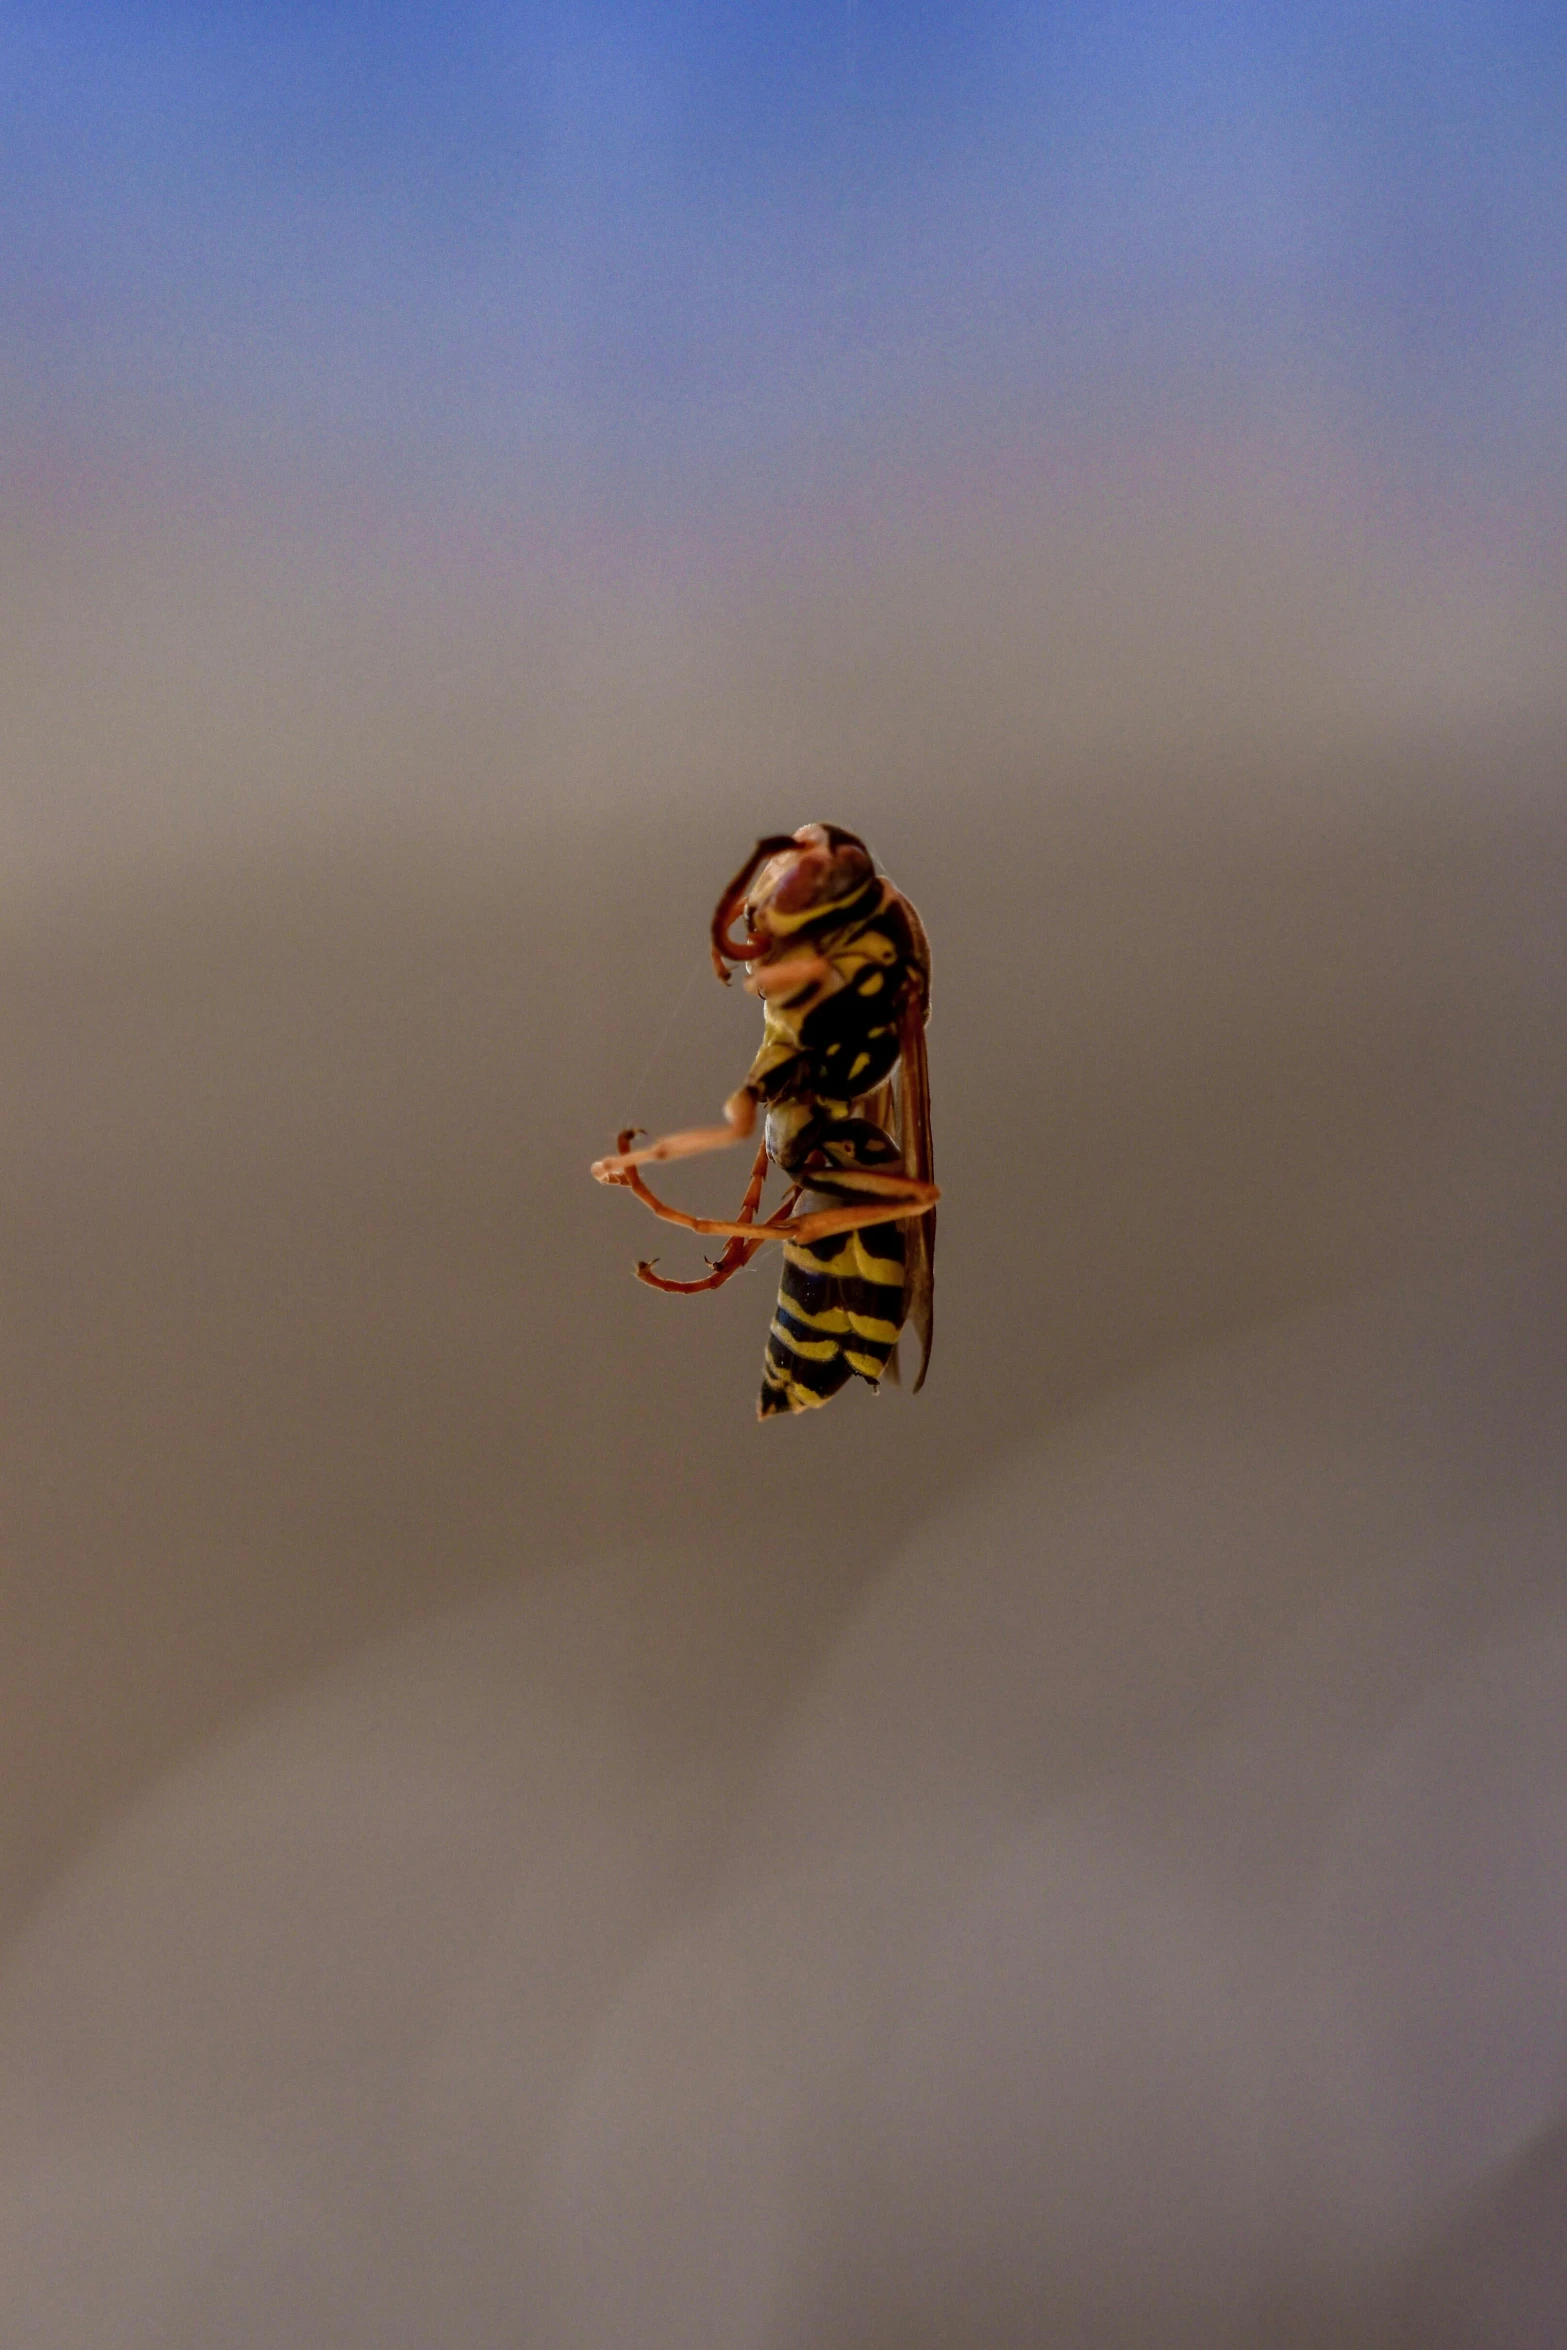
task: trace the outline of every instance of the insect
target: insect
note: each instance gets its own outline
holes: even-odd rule
[[[678,1132],[633,1150],[636,1129],[621,1132],[615,1153],[592,1165],[597,1180],[628,1188],[660,1219],[727,1242],[705,1278],[678,1282],[639,1262],[637,1276],[652,1287],[681,1295],[719,1288],[769,1242],[781,1244],[784,1259],[779,1296],[764,1355],[758,1418],[822,1406],[855,1375],[876,1388],[885,1374],[896,1380],[898,1334],[909,1323],[922,1346],[916,1390],[923,1384],[931,1347],[935,1204],[925,1033],[929,1009],[930,951],[918,913],[876,866],[862,839],[838,826],[814,824],[760,840],[717,904],[711,930],[714,969],[727,985],[732,963],[749,966],[747,988],[764,1002],[763,1043],[744,1081],[724,1105],[724,1125]],[[726,1147],[750,1138],[761,1114],[764,1126],[744,1200],[734,1222],[689,1216],[655,1197],[641,1168]],[[764,1221],[757,1221],[770,1162],[790,1181],[785,1201]]]

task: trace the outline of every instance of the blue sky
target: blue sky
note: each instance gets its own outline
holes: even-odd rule
[[[271,452],[483,481],[490,471],[617,466],[785,472],[800,441],[874,445],[921,418],[958,432],[994,421],[1179,417],[1306,401],[1369,441],[1535,477],[1559,461],[1567,311],[1567,13],[1557,4],[1031,6],[910,0],[553,5],[271,5],[12,6],[0,13],[0,286],[8,317],[0,388],[24,425],[238,451],[264,469]]]

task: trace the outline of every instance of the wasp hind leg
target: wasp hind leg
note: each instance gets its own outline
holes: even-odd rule
[[[628,1188],[659,1219],[697,1234],[745,1242],[753,1249],[765,1241],[804,1243],[873,1224],[925,1216],[935,1207],[941,1195],[937,1186],[907,1177],[856,1172],[855,1176],[838,1175],[836,1185],[872,1194],[863,1205],[845,1205],[800,1216],[786,1212],[791,1202],[764,1223],[698,1217],[672,1207],[652,1193],[633,1162],[621,1172],[599,1178]],[[643,1154],[624,1154],[633,1161]]]
[[[746,1239],[733,1234],[706,1277],[685,1281],[669,1279],[653,1272],[654,1259],[637,1263],[637,1277],[647,1285],[671,1294],[694,1294],[719,1288],[748,1264],[760,1248],[767,1229],[788,1218],[800,1195],[801,1187],[794,1184],[775,1213],[760,1228],[755,1223],[769,1163],[765,1138],[754,1161],[751,1179],[737,1218],[738,1226],[751,1228],[754,1236]],[[651,1205],[658,1205],[632,1168],[624,1179],[627,1186]],[[629,1131],[620,1138],[621,1150],[626,1150],[632,1137]]]

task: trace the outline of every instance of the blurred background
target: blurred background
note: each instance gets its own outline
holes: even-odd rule
[[[1567,1720],[1563,718],[1567,716],[1567,19],[1527,0],[1058,7],[923,0],[67,5],[0,8],[4,1230],[0,2335],[29,2349],[1039,2346],[1554,2345],[1567,2301]],[[758,834],[823,818],[862,831],[930,929],[941,1250],[930,1384],[759,1430],[753,1418],[770,1269],[687,1303],[632,1282],[653,1227],[585,1173],[619,1127],[705,1121],[751,1059],[757,1007],[713,985],[703,942],[714,897]],[[739,1158],[682,1169],[670,1192],[724,1214],[744,1187]]]

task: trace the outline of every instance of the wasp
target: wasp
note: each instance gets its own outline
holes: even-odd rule
[[[930,950],[918,912],[882,873],[860,837],[836,825],[813,824],[760,840],[718,901],[711,927],[713,968],[726,985],[736,963],[748,966],[747,987],[765,1006],[762,1044],[743,1082],[724,1104],[723,1125],[672,1133],[635,1150],[636,1128],[622,1131],[614,1154],[593,1163],[595,1179],[627,1188],[662,1220],[727,1243],[704,1279],[666,1279],[646,1260],[635,1268],[643,1283],[673,1294],[690,1294],[722,1287],[769,1241],[783,1248],[782,1282],[764,1354],[758,1418],[822,1406],[856,1375],[876,1389],[884,1375],[897,1379],[896,1344],[907,1323],[922,1348],[915,1390],[923,1384],[930,1356],[936,1207],[925,1034],[930,1002]],[[738,1144],[751,1137],[764,1121],[747,1191],[733,1222],[688,1215],[654,1196],[641,1168]],[[778,1166],[790,1186],[778,1210],[758,1221],[770,1163]]]

